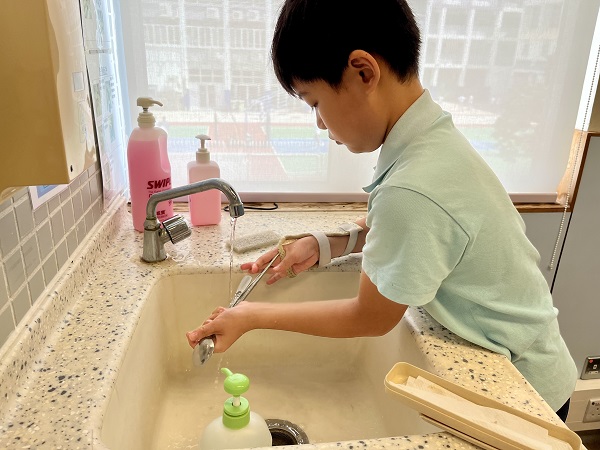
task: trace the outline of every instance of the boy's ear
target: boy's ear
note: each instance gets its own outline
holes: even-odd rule
[[[363,84],[370,89],[374,88],[378,84],[381,74],[380,66],[375,58],[368,52],[361,50],[353,50],[349,56],[348,63],[350,69],[354,74],[358,76]]]

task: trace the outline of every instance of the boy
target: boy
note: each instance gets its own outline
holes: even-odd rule
[[[223,352],[242,334],[253,329],[277,329],[330,337],[375,336],[385,334],[399,322],[408,306],[420,306],[445,327],[469,341],[507,356],[564,421],[567,415],[569,400],[577,378],[576,367],[560,334],[549,288],[537,265],[540,256],[524,234],[524,223],[498,179],[431,97],[418,81],[419,31],[412,12],[404,0],[285,0],[277,23],[272,46],[272,57],[277,78],[287,92],[303,100],[314,109],[318,127],[329,130],[329,137],[355,153],[370,152],[381,149],[372,184],[364,189],[370,193],[367,217],[356,223],[362,228],[353,247],[349,237],[304,237],[286,246],[272,269],[269,284],[287,276],[294,276],[317,263],[326,264],[330,255],[337,257],[350,251],[363,253],[359,290],[355,298],[294,304],[244,303],[233,309],[217,308],[201,327],[187,334],[191,347],[203,337],[215,334],[215,351]],[[274,248],[252,263],[242,264],[242,269],[257,274],[278,252]]]

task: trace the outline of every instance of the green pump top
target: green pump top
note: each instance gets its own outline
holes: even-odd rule
[[[248,425],[250,421],[250,412],[249,403],[247,399],[241,396],[244,393],[249,389],[250,382],[248,377],[239,373],[234,373],[227,368],[222,368],[221,372],[227,375],[224,384],[224,390],[233,396],[225,400],[222,419],[224,426],[231,429],[240,429]]]

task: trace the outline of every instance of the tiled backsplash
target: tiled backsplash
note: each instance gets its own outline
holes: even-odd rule
[[[88,233],[100,218],[103,210],[103,202],[101,172],[98,163],[76,178],[67,188],[34,211],[32,205],[28,188],[21,189],[0,205],[0,347],[4,344],[20,322],[63,266],[69,262],[71,257]]]

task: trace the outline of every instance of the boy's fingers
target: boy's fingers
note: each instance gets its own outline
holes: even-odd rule
[[[273,249],[265,253],[256,260],[256,263],[259,267],[261,271],[278,253],[279,253],[277,249]]]
[[[300,274],[299,273],[307,270],[313,266],[314,264],[312,261],[308,260],[305,261],[294,265],[293,264],[292,268],[296,274]]]
[[[195,330],[186,333],[186,337],[190,346],[190,347],[195,348],[198,342],[198,339],[196,338],[197,330]]]
[[[212,320],[206,320],[202,326],[194,330],[190,331],[186,333],[186,337],[189,345],[193,348],[197,345],[198,342],[204,338],[216,333],[214,330],[215,326],[212,324]]]
[[[287,276],[288,269],[292,269],[296,275],[297,274],[306,269],[303,267],[307,265],[307,262],[301,262],[295,261],[290,258],[284,258],[280,263],[272,268],[272,270],[275,274],[279,274],[282,278]]]
[[[286,271],[291,267],[297,263],[299,263],[293,257],[293,255],[285,255],[287,256],[282,259],[280,259],[278,264],[274,264],[271,268],[273,272],[285,275]]]
[[[266,284],[269,285],[270,285],[276,282],[282,278],[284,277],[281,274],[277,273],[276,273],[271,276],[271,277],[267,279]]]
[[[278,252],[277,248],[267,252],[262,255],[254,262],[243,263],[240,267],[243,270],[248,271],[252,273],[257,273],[263,269],[273,258]]]

